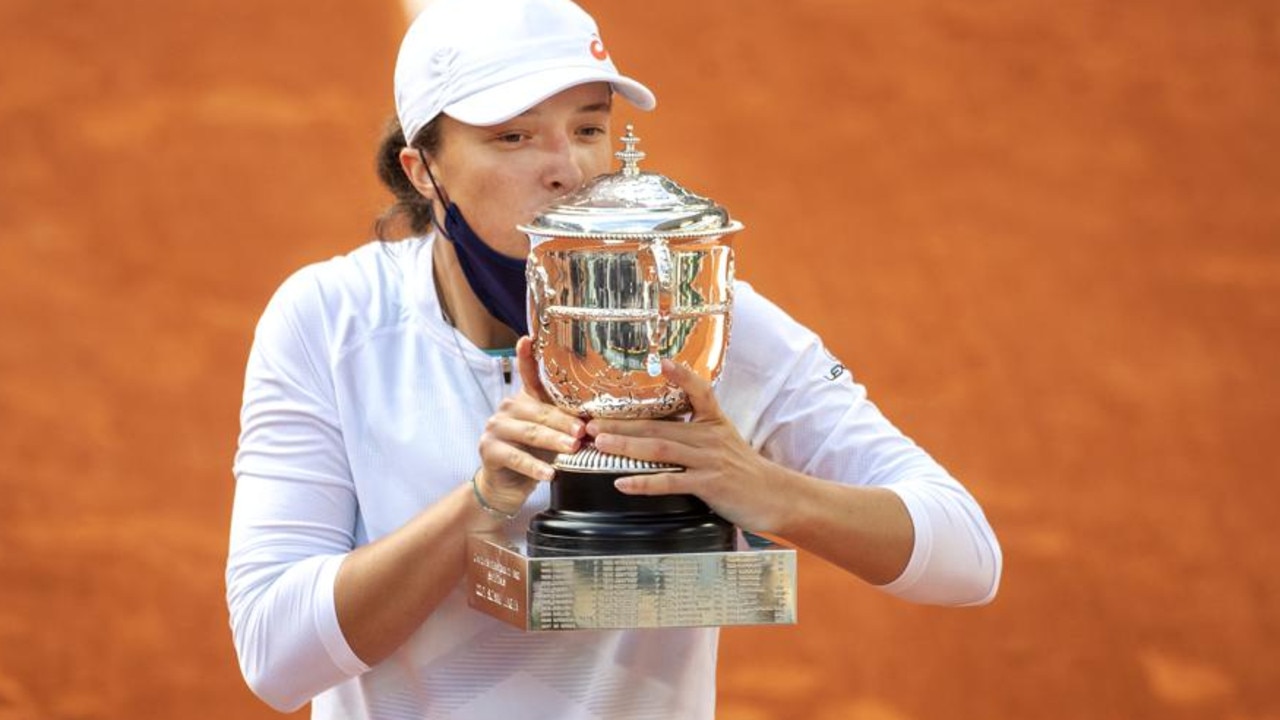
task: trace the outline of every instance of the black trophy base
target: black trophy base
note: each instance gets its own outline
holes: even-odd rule
[[[714,552],[730,551],[735,547],[735,528],[694,495],[633,496],[622,493],[614,487],[614,480],[630,473],[606,472],[569,472],[560,470],[551,484],[549,508],[532,519],[527,534],[529,556],[615,555]]]

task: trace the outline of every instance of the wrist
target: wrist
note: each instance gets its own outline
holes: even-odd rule
[[[513,520],[522,508],[525,497],[515,498],[508,497],[506,493],[495,493],[487,481],[487,476],[482,466],[472,476],[470,482],[473,498],[481,510],[491,518],[506,520]]]
[[[767,460],[768,482],[770,501],[762,515],[762,524],[758,531],[783,536],[788,535],[811,520],[809,509],[812,501],[810,494],[812,488],[810,484],[811,478]]]

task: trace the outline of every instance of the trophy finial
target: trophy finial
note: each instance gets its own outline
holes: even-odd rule
[[[634,125],[629,123],[626,126],[626,133],[621,139],[624,145],[624,149],[615,153],[616,157],[623,163],[622,174],[628,177],[633,177],[641,174],[638,164],[647,154],[636,149],[636,145],[640,142],[640,138],[634,135]]]

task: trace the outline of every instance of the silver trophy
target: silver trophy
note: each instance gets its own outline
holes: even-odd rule
[[[681,419],[690,408],[684,393],[660,373],[664,357],[685,365],[713,384],[719,378],[730,339],[734,276],[732,236],[743,228],[721,205],[689,192],[665,176],[640,170],[639,139],[628,125],[619,172],[601,176],[546,209],[521,229],[530,236],[528,312],[541,379],[556,406],[583,417]],[[556,456],[548,509],[533,519],[523,540],[477,535],[471,541],[471,605],[527,630],[792,623],[795,617],[795,552],[738,530],[693,495],[630,496],[617,491],[612,481],[625,475],[679,471],[683,468],[603,453],[589,443],[578,452]]]

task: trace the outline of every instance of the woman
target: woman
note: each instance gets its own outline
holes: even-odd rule
[[[695,407],[690,423],[583,420],[556,409],[539,386],[523,324],[525,236],[514,228],[548,203],[611,167],[610,107],[617,94],[644,110],[654,107],[652,92],[617,72],[591,18],[568,0],[435,0],[408,29],[396,66],[397,133],[383,143],[381,174],[399,200],[379,228],[404,227],[413,238],[368,244],[346,256],[305,268],[282,284],[259,323],[247,370],[227,578],[232,627],[243,673],[253,690],[276,709],[292,710],[311,700],[313,718],[714,717],[716,630],[712,628],[524,634],[468,608],[460,588],[466,536],[472,531],[523,527],[546,503],[550,454],[576,449],[587,435],[604,451],[681,464],[687,472],[625,479],[618,486],[627,493],[692,492],[741,528],[774,533],[907,600],[974,605],[993,598],[1000,576],[1000,549],[976,502],[953,478],[884,419],[847,374],[836,374],[820,340],[743,284],[736,289],[734,337],[718,390],[668,362],[663,372],[687,391]]]

